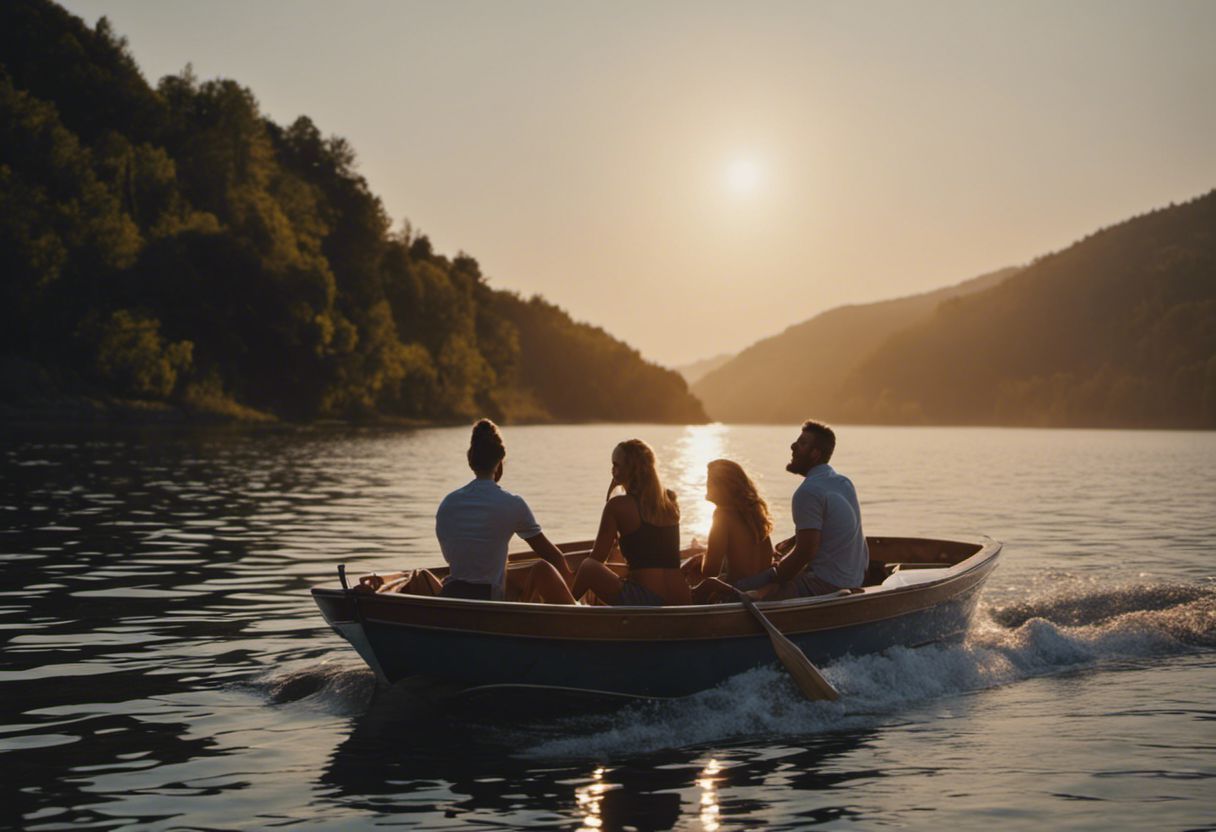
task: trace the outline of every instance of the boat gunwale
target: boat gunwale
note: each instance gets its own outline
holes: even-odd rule
[[[443,598],[402,594],[374,594],[334,588],[315,587],[311,591],[315,598],[350,600],[359,620],[389,626],[469,634],[474,636],[571,640],[583,642],[606,641],[650,641],[657,637],[699,640],[756,636],[757,626],[740,602],[655,607],[645,606],[577,606],[536,603]],[[871,607],[863,621],[876,622],[924,611],[969,591],[969,586],[941,597],[939,590],[971,578],[980,585],[995,566],[1003,544],[988,536],[960,539],[875,537],[887,541],[903,540],[979,546],[977,550],[949,568],[940,577],[901,587],[870,586],[849,594],[758,602],[759,608],[787,624],[778,628],[787,633],[815,632],[852,626],[859,622],[847,619],[832,624],[832,612],[860,605]],[[650,629],[665,623],[686,625],[690,621],[710,622],[735,632],[708,632],[703,635],[665,636],[655,633],[614,633],[608,636],[562,632],[561,621],[604,626],[614,621],[630,630],[640,627]],[[544,633],[504,631],[475,621],[436,623],[394,620],[381,613],[431,610],[452,616],[490,614],[501,622],[502,616],[520,624],[546,622]],[[891,610],[880,610],[888,601],[895,601]],[[906,603],[923,597],[920,603]]]

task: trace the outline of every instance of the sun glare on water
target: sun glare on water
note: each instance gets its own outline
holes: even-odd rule
[[[725,439],[728,429],[720,424],[687,426],[677,445],[677,453],[674,458],[676,490],[681,494],[682,513],[681,524],[686,532],[704,541],[708,535],[715,507],[705,499],[707,466],[710,461],[726,455]]]

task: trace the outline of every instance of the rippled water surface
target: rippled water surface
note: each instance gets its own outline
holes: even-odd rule
[[[596,829],[804,828],[808,826],[1216,829],[1216,434],[844,427],[834,464],[858,485],[868,534],[994,536],[1007,544],[967,644],[846,659],[825,670],[844,695],[839,703],[804,703],[778,669],[759,669],[689,699],[590,712],[547,700],[513,700],[451,706],[433,688],[380,688],[351,649],[326,627],[307,593],[345,561],[354,572],[436,564],[432,514],[442,495],[469,479],[462,459],[468,430],[73,434],[10,434],[0,439],[0,645],[0,826],[30,828],[240,828],[303,825],[340,829],[376,826]],[[772,504],[779,532],[787,534],[793,477],[782,470],[797,428],[735,427],[578,426],[508,428],[507,488],[525,495],[551,540],[591,537],[608,481],[611,447],[634,434],[654,444],[685,509],[685,539],[707,531],[710,513],[703,495],[705,462],[724,455],[751,470]]]

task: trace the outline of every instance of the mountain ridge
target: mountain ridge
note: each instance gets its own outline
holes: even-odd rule
[[[1092,232],[1076,242],[1011,271],[991,273],[992,283],[946,297],[935,293],[829,311],[760,342],[693,386],[713,418],[726,421],[789,422],[812,416],[847,423],[1216,429],[1216,190],[1187,201],[1151,210]]]
[[[701,399],[711,417],[722,421],[781,422],[799,419],[798,411],[773,393],[794,386],[815,410],[817,394],[803,388],[811,387],[811,379],[803,382],[786,378],[789,356],[824,351],[834,343],[850,337],[854,343],[854,358],[828,366],[817,366],[814,386],[828,396],[856,365],[885,338],[917,316],[927,315],[943,300],[963,294],[984,290],[1016,273],[1020,267],[1006,267],[934,290],[875,302],[834,307],[751,345],[722,366],[706,374],[692,385],[693,392]]]

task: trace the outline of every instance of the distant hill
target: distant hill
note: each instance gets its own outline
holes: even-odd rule
[[[1105,427],[1216,428],[1216,190],[1186,203],[1153,211],[1099,231],[1060,252],[1044,256],[1013,277],[987,291],[942,303],[931,317],[900,332],[867,357],[842,386],[834,418],[858,422]]]
[[[1024,268],[1003,270],[940,292],[876,304],[834,309],[750,348],[693,386],[713,418],[729,421],[792,422],[810,416],[848,423],[999,425],[1216,429],[1216,190],[1191,201],[1147,213],[1099,231],[1061,251],[1039,258]]]
[[[493,313],[518,332],[519,358],[516,385],[542,403],[549,417],[563,421],[654,421],[668,423],[702,423],[708,420],[701,403],[690,394],[683,378],[677,373],[644,360],[637,351],[597,327],[573,321],[566,312],[537,296],[527,300],[509,292],[497,291],[492,306]]]
[[[1015,274],[1018,268],[1006,268],[939,290],[894,300],[835,308],[785,330],[780,334],[758,342],[694,383],[692,389],[701,400],[712,418],[722,421],[772,423],[800,421],[815,413],[827,418],[839,411],[840,386],[864,359],[894,334],[916,323],[927,320],[942,301],[986,290]]]
[[[693,385],[706,375],[722,366],[735,357],[733,353],[724,353],[703,359],[672,368],[684,378],[689,385]]]
[[[200,81],[189,69],[149,85],[120,37],[103,18],[92,28],[49,0],[6,0],[0,4],[0,418],[138,418],[144,413],[236,419],[357,417],[456,421],[483,415],[509,420],[705,421],[705,413],[678,373],[655,365],[599,328],[575,322],[557,306],[491,288],[476,259],[462,252],[451,258],[434,251],[428,238],[409,227],[393,230],[380,200],[357,169],[355,150],[341,137],[324,134],[305,115],[284,126],[265,117],[252,91],[228,79]]]

